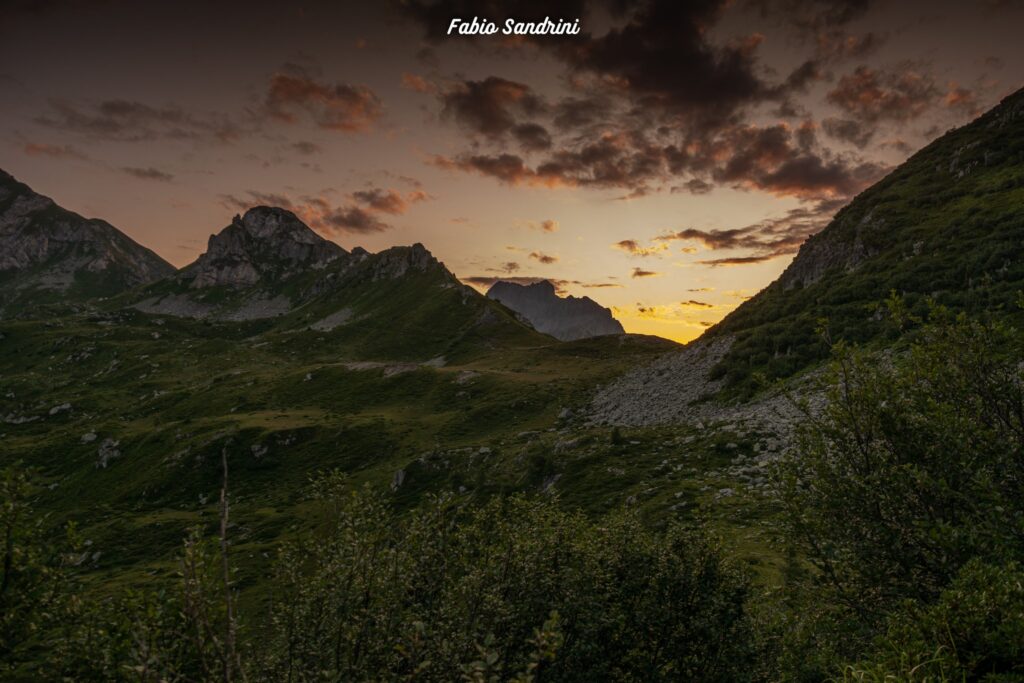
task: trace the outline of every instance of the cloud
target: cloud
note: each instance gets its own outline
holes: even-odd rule
[[[644,257],[653,256],[668,249],[668,244],[664,243],[660,243],[649,247],[643,247],[635,240],[631,239],[627,239],[611,244],[612,248],[618,249],[626,252],[632,255]]]
[[[97,139],[125,142],[153,141],[158,139],[229,142],[237,140],[246,131],[224,114],[199,114],[187,111],[175,105],[169,105],[157,107],[136,101],[119,99],[105,100],[95,104],[76,103],[56,99],[49,102],[51,112],[36,118],[35,122],[46,127],[70,132]]]
[[[628,92],[633,100],[701,119],[706,126],[713,120],[725,120],[740,107],[772,96],[772,91],[757,75],[755,53],[760,40],[757,36],[724,45],[714,45],[709,40],[708,27],[716,23],[727,3],[722,0],[704,0],[684,3],[673,0],[652,0],[633,13],[624,25],[613,28],[603,35],[584,42],[575,49],[564,50],[560,55],[575,71],[594,74]]]
[[[351,196],[356,200],[364,204],[371,210],[392,215],[401,215],[407,212],[409,204],[422,201],[428,200],[431,196],[422,190],[413,191],[404,196],[398,191],[394,189],[371,188],[371,189],[353,192]]]
[[[982,112],[982,108],[979,102],[976,92],[960,86],[955,82],[949,83],[949,89],[944,98],[944,103],[948,109],[958,110],[969,116],[975,117]]]
[[[54,145],[42,143],[27,143],[23,148],[24,153],[30,156],[45,156],[58,159],[89,160],[88,156],[71,145]]]
[[[763,255],[738,257],[728,257],[697,261],[698,264],[715,267],[726,266],[737,266],[757,264],[779,257],[782,254],[767,254]]]
[[[841,109],[850,117],[862,122],[873,123],[884,121],[905,122],[920,117],[934,103],[940,92],[930,76],[917,71],[908,64],[896,71],[886,72],[860,65],[852,74],[842,76],[834,89],[828,92],[827,100]]]
[[[607,282],[589,282],[549,277],[500,275],[502,276],[472,276],[459,278],[462,282],[485,289],[500,281],[524,285],[529,285],[546,281],[552,284],[559,295],[566,296],[569,286],[576,286],[589,289],[622,288],[622,284]]]
[[[390,226],[380,220],[372,213],[362,208],[353,206],[348,206],[323,213],[317,222],[320,227],[328,226],[333,231],[363,234],[386,231]]]
[[[815,205],[793,208],[780,217],[767,219],[754,224],[739,228],[712,230],[689,228],[660,236],[655,239],[664,242],[679,241],[696,242],[710,250],[746,250],[755,253],[696,261],[702,265],[719,266],[756,264],[777,257],[795,253],[809,236],[818,232],[826,226],[834,213],[842,204],[843,200],[819,201]]]
[[[635,267],[632,272],[631,278],[637,278],[656,277],[661,275],[660,273],[652,271],[642,269],[638,267]]]
[[[563,63],[569,94],[560,99],[537,93],[529,85],[497,76],[457,81],[437,95],[443,116],[471,134],[465,151],[432,159],[439,168],[481,175],[511,186],[559,188],[574,187],[618,190],[633,199],[668,186],[673,192],[706,193],[719,186],[761,191],[809,202],[851,196],[879,178],[886,169],[851,152],[836,155],[818,143],[814,123],[746,123],[758,106],[776,106],[780,116],[792,118],[799,110],[789,100],[815,80],[832,77],[823,71],[823,64],[866,55],[884,40],[884,35],[847,33],[845,25],[868,10],[868,3],[833,0],[760,0],[746,5],[766,11],[781,8],[795,12],[815,53],[778,79],[757,60],[763,36],[746,34],[722,43],[711,39],[729,1],[716,0],[682,3],[671,0],[650,0],[640,3],[598,2],[607,10],[602,33],[586,33],[570,42],[528,39],[517,42]],[[489,19],[551,14],[551,7],[530,0],[472,3],[463,0],[407,1],[403,10],[422,24],[430,38],[440,38],[435,21],[446,25],[451,16],[486,13]],[[507,50],[492,41],[469,41],[482,50]],[[856,131],[832,124],[826,134],[852,136]],[[912,78],[891,86],[913,93]],[[500,145],[500,149],[481,149],[481,145]],[[847,113],[842,120],[859,118]]]
[[[510,261],[502,263],[497,267],[486,268],[486,270],[493,272],[511,273],[520,270],[521,268],[520,264],[515,261]]]
[[[542,232],[549,233],[556,232],[559,228],[559,224],[557,220],[551,219],[545,219],[538,222],[530,221],[526,223],[526,226],[532,230],[538,230]]]
[[[874,126],[861,123],[856,120],[833,117],[828,117],[822,121],[822,127],[830,137],[862,147],[868,144],[876,132]]]
[[[320,82],[311,77],[305,68],[294,65],[287,65],[271,77],[265,100],[266,113],[274,120],[286,123],[297,123],[301,116],[305,116],[320,128],[349,133],[368,131],[382,115],[381,102],[375,93],[366,86],[341,83],[330,84]]]
[[[422,77],[414,74],[407,73],[403,73],[401,77],[401,86],[406,89],[421,93],[431,93],[436,90],[436,86]]]
[[[284,208],[291,211],[312,228],[327,235],[350,234],[369,234],[388,230],[391,226],[378,216],[381,212],[369,205],[360,206],[354,201],[338,206],[334,204],[324,196],[303,196],[296,198],[278,193],[268,193],[249,190],[244,198],[233,195],[221,195],[221,203],[233,209],[244,211],[256,205],[264,205]]]
[[[685,308],[708,309],[714,308],[716,305],[705,302],[697,300],[692,299],[690,300],[681,302],[680,305]]]
[[[557,256],[545,254],[541,252],[535,251],[529,254],[529,257],[543,264],[551,264],[556,262],[560,259]]]
[[[571,183],[550,171],[543,172],[529,168],[520,156],[506,153],[495,155],[464,155],[454,159],[436,155],[429,163],[441,169],[474,172],[484,176],[493,178],[505,184],[515,186],[519,185],[553,187],[565,186]]]
[[[451,118],[468,131],[495,140],[500,140],[508,133],[517,128],[521,129],[516,137],[535,143],[546,136],[546,131],[535,123],[519,123],[519,117],[538,115],[547,107],[528,85],[493,76],[477,81],[468,80],[457,83],[439,95],[442,106],[442,115]]]
[[[142,168],[140,167],[123,167],[119,170],[138,179],[165,182],[169,182],[173,180],[174,176],[170,174],[151,167]]]
[[[305,155],[311,155],[316,153],[323,152],[322,147],[314,143],[306,141],[299,141],[291,144],[291,148],[300,154]]]

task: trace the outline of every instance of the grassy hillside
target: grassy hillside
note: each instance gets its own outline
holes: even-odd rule
[[[356,278],[281,318],[243,323],[189,320],[126,309],[4,322],[0,344],[0,446],[5,464],[19,460],[37,469],[49,486],[39,502],[53,526],[74,519],[91,543],[90,572],[103,585],[145,581],[173,574],[173,559],[190,525],[213,523],[221,479],[220,454],[228,452],[240,563],[254,563],[304,521],[303,492],[311,474],[337,468],[359,481],[394,487],[395,500],[404,507],[420,504],[426,494],[452,490],[483,501],[494,493],[517,491],[558,493],[570,506],[599,513],[627,504],[641,507],[651,522],[712,515],[751,559],[773,572],[757,503],[761,482],[741,480],[745,459],[756,457],[757,437],[689,425],[621,433],[580,421],[577,414],[596,386],[676,345],[659,339],[627,335],[561,343],[521,326],[500,305],[450,285],[436,273],[413,274],[397,280],[358,283]],[[353,311],[346,323],[326,332],[310,325],[341,306]],[[256,587],[260,577],[244,573],[246,586]]]
[[[786,377],[825,357],[828,348],[815,331],[823,322],[831,338],[863,343],[895,337],[896,331],[877,312],[877,306],[892,290],[903,295],[912,312],[923,313],[929,297],[956,310],[1018,316],[1017,295],[1024,285],[1024,91],[1017,92],[974,122],[940,137],[846,206],[822,232],[810,238],[781,278],[725,318],[708,335],[736,335],[736,342],[714,372],[736,390],[747,393],[754,388],[753,375],[761,372],[770,379]]]

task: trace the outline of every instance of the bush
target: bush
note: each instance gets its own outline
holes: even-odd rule
[[[791,680],[815,680],[836,670],[836,662],[855,660],[901,615],[926,613],[937,600],[949,600],[956,585],[979,586],[963,568],[980,562],[997,567],[1024,558],[1024,373],[1021,335],[1002,324],[974,321],[936,309],[907,352],[890,355],[867,355],[839,344],[834,348],[835,360],[822,380],[827,404],[799,429],[795,449],[779,466],[778,481],[789,543],[800,562],[775,626],[777,659]],[[941,638],[923,636],[903,664],[907,672],[934,656],[947,663],[950,656],[966,672],[964,660],[925,646],[945,644]],[[874,680],[868,668],[846,671],[845,676]],[[980,653],[1010,646],[1007,641],[979,646]],[[983,594],[972,594],[964,599],[986,601]],[[891,680],[946,680],[941,678],[897,678]],[[899,302],[893,302],[897,319],[903,315]]]
[[[1001,566],[986,565],[976,561],[965,566],[951,585],[942,592],[936,604],[926,607],[910,604],[892,619],[885,637],[879,639],[873,654],[862,662],[846,667],[843,672],[843,680],[860,682],[905,681],[1024,681],[1024,572],[1019,564],[1011,563]]]
[[[873,358],[838,345],[834,363],[826,379],[828,404],[821,415],[810,419],[799,432],[795,452],[782,466],[782,492],[791,539],[803,549],[839,602],[863,614],[880,613],[905,598],[930,600],[949,584],[964,564],[976,557],[997,561],[1019,557],[1024,549],[1024,376],[1021,365],[1021,338],[1015,331],[995,323],[974,322],[939,311],[905,357]]]
[[[752,640],[744,607],[747,590],[744,580],[721,558],[717,547],[703,536],[674,527],[662,535],[645,529],[633,515],[616,515],[599,525],[547,503],[519,498],[495,500],[479,509],[465,510],[443,497],[405,520],[397,517],[378,493],[344,492],[336,483],[320,494],[324,512],[323,533],[284,548],[274,580],[277,591],[271,627],[261,638],[269,655],[260,665],[269,680],[310,680],[326,672],[331,680],[406,679],[453,681],[474,672],[482,680],[508,680],[529,670],[546,680],[739,680],[751,668]],[[552,642],[552,617],[557,614],[557,646],[541,658],[537,640],[544,634]]]
[[[701,533],[674,526],[663,532],[648,530],[634,514],[618,513],[596,523],[547,499],[497,498],[477,508],[443,496],[410,513],[398,513],[385,494],[371,489],[351,490],[340,475],[328,475],[313,484],[313,529],[282,546],[272,572],[270,601],[239,618],[235,609],[235,582],[228,563],[227,506],[224,501],[220,538],[202,539],[196,531],[184,542],[178,585],[93,598],[73,582],[74,567],[57,554],[39,555],[40,536],[17,535],[15,571],[4,573],[4,656],[14,680],[194,681],[322,681],[326,680],[515,681],[667,680],[733,681],[753,678],[753,635],[746,609],[747,579],[723,559],[719,547]],[[12,474],[6,481],[3,524],[33,518],[22,494],[24,479]]]

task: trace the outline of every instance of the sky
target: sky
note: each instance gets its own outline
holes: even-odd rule
[[[969,121],[1024,84],[1024,2],[1012,0],[696,0],[513,1],[383,0],[371,3],[81,0],[6,0],[0,31],[0,167],[72,211],[106,220],[179,267],[203,253],[209,237],[254,204],[289,207],[319,233],[348,249],[422,243],[463,281],[485,291],[497,278],[526,283],[549,278],[563,295],[588,296],[611,309],[627,331],[689,341],[780,275],[807,236],[823,228],[835,211],[935,137]],[[505,22],[542,21],[580,21],[578,35],[502,35]],[[494,36],[447,35],[453,17],[498,23]]]

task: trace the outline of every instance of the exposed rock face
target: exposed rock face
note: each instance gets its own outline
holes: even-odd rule
[[[588,297],[577,298],[572,296],[564,298],[558,296],[553,285],[548,280],[525,286],[499,280],[487,292],[488,297],[498,301],[522,316],[537,330],[564,341],[614,334],[624,334],[624,329],[612,315],[610,310],[599,305]]]
[[[180,273],[179,278],[190,282],[190,287],[196,289],[218,286],[237,288],[252,286],[264,279],[281,280],[304,270],[322,268],[332,261],[348,254],[342,247],[321,237],[308,227],[291,212],[284,209],[271,207],[256,207],[249,210],[242,217],[236,216],[230,225],[209,239],[207,251]]]
[[[50,199],[37,193],[0,170],[0,275],[7,276],[0,304],[12,301],[28,290],[36,289],[66,291],[76,284],[82,285],[75,293],[81,298],[111,295],[135,286],[149,283],[172,274],[174,267],[106,222],[82,217],[60,207]]]
[[[873,254],[865,246],[863,235],[865,229],[880,229],[884,227],[884,219],[874,220],[872,212],[868,212],[864,217],[849,226],[842,226],[834,231],[819,233],[812,236],[801,246],[797,255],[778,280],[779,285],[788,290],[794,287],[804,287],[814,284],[833,268],[840,268],[848,272],[853,270]],[[837,222],[851,219],[837,218]]]

